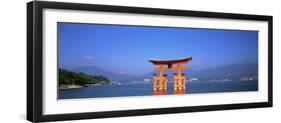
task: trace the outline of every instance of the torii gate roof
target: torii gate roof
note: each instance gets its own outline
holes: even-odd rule
[[[163,60],[158,60],[152,59],[148,61],[156,65],[161,64],[165,64],[169,65],[170,64],[185,63],[192,60],[192,57],[188,57],[179,59]]]

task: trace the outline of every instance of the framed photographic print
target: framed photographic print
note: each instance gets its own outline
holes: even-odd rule
[[[27,4],[27,113],[27,120],[35,122],[99,118],[159,114],[205,111],[263,107],[272,107],[272,16],[224,13],[147,8],[71,3],[36,1]]]

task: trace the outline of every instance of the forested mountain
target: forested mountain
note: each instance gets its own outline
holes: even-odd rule
[[[59,85],[72,85],[72,84],[76,85],[85,86],[85,84],[105,84],[110,82],[109,79],[103,76],[99,75],[100,76],[91,75],[80,72],[75,72],[64,69],[59,69]]]

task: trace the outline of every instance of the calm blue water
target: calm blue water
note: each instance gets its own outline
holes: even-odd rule
[[[108,97],[112,97],[133,96],[155,95],[155,94],[154,90],[153,92],[152,83],[136,83],[134,84],[112,85],[104,85],[100,86],[90,87],[75,89],[59,90],[59,99],[64,99],[83,98],[87,98]],[[224,92],[230,92],[251,91],[258,91],[258,82],[256,81],[239,81],[217,82],[201,82],[195,81],[197,82],[187,82],[186,85],[186,90],[181,92],[186,94],[201,93],[205,93]],[[168,88],[167,92],[164,93],[166,94],[173,94],[175,93],[173,89],[173,83],[171,82],[169,83],[168,84]]]

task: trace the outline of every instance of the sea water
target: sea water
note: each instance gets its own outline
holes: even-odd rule
[[[125,83],[123,84],[116,84],[114,85],[112,84],[96,86],[87,87],[75,89],[71,89],[59,90],[58,93],[58,99],[67,99],[88,98],[113,97],[135,96],[155,95],[155,91],[153,91],[153,83]],[[186,85],[186,89],[182,91],[181,90],[182,94],[206,93],[230,92],[254,91],[258,91],[258,81],[194,81],[192,82],[187,82]],[[167,91],[163,94],[175,94],[175,91],[173,89],[173,82],[168,82],[168,87]]]

